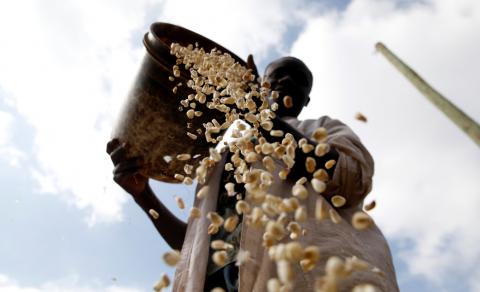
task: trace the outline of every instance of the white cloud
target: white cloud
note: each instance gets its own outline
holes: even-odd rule
[[[34,129],[34,165],[25,165],[39,185],[38,191],[57,194],[65,201],[87,211],[89,225],[101,221],[111,222],[122,219],[122,205],[128,197],[111,181],[112,166],[104,150],[117,113],[137,71],[142,54],[141,35],[148,29],[149,21],[158,20],[180,24],[214,39],[244,57],[249,53],[255,53],[257,57],[263,57],[270,48],[279,51],[285,50],[282,40],[289,26],[298,24],[302,17],[315,10],[301,2],[291,0],[258,2],[254,1],[158,1],[152,0],[132,1],[43,1],[28,0],[20,2],[11,1],[0,4],[0,41],[2,48],[0,59],[0,86],[7,95],[3,97]],[[2,148],[5,152],[12,148]]]
[[[284,39],[288,29],[291,25],[301,26],[307,19],[321,8],[321,4],[309,1],[278,0],[257,1],[253,0],[241,1],[224,1],[220,0],[198,1],[179,0],[175,1],[166,1],[162,13],[162,21],[170,21],[191,29],[212,39],[245,59],[248,54],[253,54],[260,59],[265,57],[272,50],[282,52],[286,50]]]
[[[18,167],[21,161],[25,159],[25,154],[21,151],[12,145],[12,124],[14,120],[13,116],[9,112],[0,111],[0,156],[3,160],[7,160],[10,165],[14,167]]]
[[[24,285],[4,274],[0,274],[0,292],[71,292],[93,292],[97,291],[116,292],[138,292],[143,290],[132,287],[126,287],[115,285],[103,285],[99,284],[93,285],[83,285],[77,275],[71,275],[55,281],[48,281],[42,284],[34,286],[28,285]]]
[[[39,190],[46,190],[60,195],[65,200],[89,211],[88,223],[121,219],[121,205],[127,199],[111,181],[111,165],[105,152],[105,145],[109,138],[113,118],[121,103],[135,74],[141,51],[130,44],[130,37],[133,31],[142,27],[147,1],[137,2],[137,6],[130,6],[128,1],[87,1],[83,2],[71,1],[42,1],[12,2],[1,4],[0,13],[0,41],[2,45],[2,53],[0,57],[0,86],[7,94],[6,99],[34,129],[34,157],[39,167],[31,172],[41,185]]]
[[[382,41],[436,88],[473,117],[480,118],[480,101],[477,96],[480,89],[478,80],[480,63],[477,53],[480,49],[480,3],[476,1],[461,1],[445,0],[411,3],[405,7],[398,7],[391,1],[358,0],[352,2],[344,12],[324,14],[309,21],[307,27],[292,48],[292,54],[301,58],[310,66],[314,74],[315,83],[312,94],[312,102],[303,117],[315,117],[319,111],[342,120],[351,126],[361,137],[377,161],[372,197],[377,199],[378,206],[373,215],[389,238],[414,242],[414,247],[400,254],[412,273],[425,276],[440,286],[460,276],[472,279],[480,272],[478,266],[480,233],[476,225],[480,218],[480,214],[477,209],[480,203],[480,157],[478,147],[420,94],[379,54],[373,53],[376,41]],[[370,121],[365,126],[352,118],[358,110],[369,116]]]

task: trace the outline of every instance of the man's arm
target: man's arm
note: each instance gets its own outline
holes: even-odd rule
[[[118,139],[114,139],[107,144],[107,152],[110,156],[115,167],[113,173],[115,182],[120,185],[123,189],[133,197],[135,201],[145,212],[151,220],[157,230],[167,243],[174,249],[180,250],[183,244],[186,231],[187,224],[171,213],[161,202],[154,193],[149,185],[148,178],[140,174],[143,164],[140,158],[135,158],[127,159],[126,154],[125,145],[121,144]],[[153,218],[149,212],[152,209],[159,214],[157,219]]]
[[[174,249],[180,250],[183,244],[186,232],[187,224],[170,212],[156,196],[149,185],[147,185],[144,191],[138,196],[134,196],[135,201],[148,215],[157,230],[169,245]],[[153,218],[149,213],[150,208],[154,210],[160,215],[158,219]]]

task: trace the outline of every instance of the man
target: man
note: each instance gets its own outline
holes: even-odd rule
[[[373,160],[356,135],[345,125],[324,115],[317,120],[298,121],[297,117],[310,100],[309,95],[313,80],[311,72],[303,62],[293,57],[285,57],[268,64],[263,78],[271,84],[271,88],[279,93],[278,101],[279,107],[273,121],[275,129],[280,129],[293,135],[297,141],[305,137],[311,145],[316,143],[309,139],[316,128],[325,127],[329,134],[326,142],[331,148],[323,157],[315,157],[317,166],[323,166],[329,160],[336,160],[336,165],[328,170],[329,180],[326,191],[320,197],[327,206],[332,195],[339,194],[346,198],[346,204],[337,210],[342,220],[336,224],[329,220],[318,221],[315,217],[315,206],[319,195],[307,184],[308,196],[304,202],[306,207],[308,216],[303,225],[307,232],[297,240],[304,246],[314,245],[320,248],[321,259],[312,271],[303,274],[299,265],[295,265],[294,291],[312,291],[317,277],[325,274],[325,263],[330,256],[338,256],[344,258],[355,256],[367,262],[379,272],[374,273],[371,269],[353,273],[348,277],[339,279],[336,284],[340,291],[349,291],[356,285],[362,283],[371,283],[382,291],[398,291],[391,255],[385,239],[375,225],[361,232],[352,227],[351,220],[354,213],[361,210],[365,196],[370,192],[373,173]],[[124,146],[113,140],[106,147],[115,165],[114,179],[120,186],[130,193],[143,210],[155,209],[160,215],[160,219],[151,221],[170,246],[181,251],[181,259],[178,264],[173,291],[207,291],[217,286],[229,291],[266,291],[266,284],[269,279],[277,277],[275,265],[262,245],[263,230],[242,222],[233,232],[214,234],[212,238],[225,240],[233,245],[233,253],[224,267],[214,267],[211,262],[209,248],[211,239],[207,232],[209,221],[205,216],[185,223],[175,217],[155,196],[148,185],[148,179],[135,174],[141,166],[141,161],[137,159],[126,160]],[[194,206],[200,209],[203,215],[214,210],[225,217],[232,213],[234,202],[228,200],[223,185],[231,179],[223,168],[229,155],[224,155],[222,160],[210,172],[204,185],[209,186],[209,195],[201,200],[195,199]],[[275,180],[268,192],[284,198],[290,197],[292,188],[296,179],[304,176],[311,177],[305,170],[306,155],[298,148],[295,154],[296,165],[290,170],[287,180],[281,180],[278,176],[278,172],[283,166],[282,162],[277,161]],[[237,268],[235,264],[235,257],[240,251],[249,253],[249,259]],[[292,104],[282,102],[285,96],[292,96]],[[278,138],[272,137],[265,131],[261,133],[270,141]],[[253,59],[249,57],[249,67],[254,68]]]

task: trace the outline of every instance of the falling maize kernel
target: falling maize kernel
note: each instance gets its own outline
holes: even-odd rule
[[[283,226],[279,222],[273,221],[269,221],[267,224],[266,228],[266,232],[272,234],[273,237],[277,240],[281,240],[285,235],[285,230]]]
[[[187,132],[187,135],[190,139],[195,140],[197,139],[197,135],[193,134],[194,133]]]
[[[299,202],[297,198],[295,197],[291,197],[289,198],[283,199],[280,205],[280,208],[284,210],[281,211],[290,212],[294,212],[299,206]]]
[[[170,281],[169,277],[165,274],[162,274],[159,281],[154,285],[153,289],[155,292],[159,292],[166,288],[170,285]]]
[[[211,223],[208,227],[207,232],[210,236],[211,235],[218,233],[219,229],[219,226],[212,224]]]
[[[373,285],[369,283],[362,283],[364,284],[359,284],[355,286],[352,290],[352,292],[376,292],[381,291],[378,289]]]
[[[250,217],[250,221],[253,226],[257,227],[261,227],[263,224],[262,220],[263,214],[264,214],[262,209],[259,207],[254,207],[252,210]]]
[[[183,210],[185,207],[185,205],[183,199],[181,197],[175,196],[175,200],[178,207]]]
[[[345,268],[346,270],[351,272],[354,271],[364,271],[368,270],[369,266],[369,265],[366,261],[358,259],[356,256],[353,256],[345,259]]]
[[[271,136],[274,137],[280,137],[284,136],[284,132],[281,130],[271,130],[270,133]]]
[[[318,247],[316,246],[310,245],[312,246],[308,246],[304,249],[303,258],[304,260],[308,260],[314,263],[316,263],[320,258],[320,251]]]
[[[187,118],[192,119],[194,118],[195,114],[195,113],[194,109],[190,109],[186,112]]]
[[[200,209],[199,209],[196,207],[192,207],[190,210],[190,212],[189,217],[193,219],[197,219],[201,217],[201,213]]]
[[[302,185],[306,183],[307,182],[307,178],[306,177],[302,177],[296,181],[295,184],[300,184]]]
[[[275,164],[273,160],[270,156],[265,156],[262,161],[263,164],[265,168],[268,172],[273,173],[275,170]]]
[[[273,128],[273,123],[270,121],[265,121],[260,124],[260,125],[264,130],[269,131]]]
[[[226,182],[225,186],[224,186],[227,191],[228,196],[232,197],[236,195],[235,188],[235,184],[231,182],[227,183]]]
[[[207,186],[203,186],[197,193],[197,198],[202,199],[206,197],[209,191],[209,187]]]
[[[331,169],[336,163],[336,161],[332,159],[333,160],[328,160],[325,164],[325,168],[327,169]]]
[[[285,251],[286,259],[292,262],[297,262],[301,260],[304,256],[304,251],[302,246],[299,242],[293,241],[294,242],[290,242],[285,245]]]
[[[192,185],[193,183],[193,181],[191,177],[186,176],[183,180],[183,184],[188,185]]]
[[[288,175],[289,171],[288,169],[285,169],[281,170],[278,174],[279,178],[282,180],[286,180]]]
[[[294,221],[291,221],[287,226],[287,230],[294,233],[300,233],[302,229],[301,228],[300,224]]]
[[[217,250],[232,250],[233,248],[233,246],[231,244],[227,243],[222,240],[213,240],[210,245],[212,249]]]
[[[279,107],[278,103],[277,102],[273,102],[275,103],[272,103],[271,108],[272,111],[277,111]]]
[[[338,213],[338,212],[333,209],[330,209],[329,211],[329,215],[332,222],[336,224],[339,224],[342,220],[341,216]]]
[[[209,292],[226,292],[223,288],[219,287],[216,287],[214,288]]]
[[[346,200],[343,196],[337,195],[336,195],[332,197],[331,200],[333,206],[339,208],[345,205],[346,201]]]
[[[344,261],[340,258],[336,256],[332,256],[328,258],[328,259],[325,266],[326,274],[330,276],[343,276],[345,273],[345,265]]]
[[[298,142],[298,147],[300,147],[300,148],[307,144],[308,142],[309,141],[305,138],[301,138]]]
[[[224,223],[224,220],[218,213],[214,212],[208,212],[207,214],[207,218],[210,220],[213,225],[220,226]]]
[[[315,149],[315,146],[314,146],[310,144],[305,144],[301,146],[302,152],[306,154],[309,153]]]
[[[283,103],[286,108],[290,108],[293,107],[293,101],[291,96],[287,95],[283,98]]]
[[[177,160],[184,161],[191,159],[191,155],[189,154],[180,154],[176,156]]]
[[[324,139],[326,139],[328,135],[327,131],[324,127],[320,127],[315,130],[314,131],[311,136],[312,139],[319,143],[324,141]]]
[[[367,117],[361,113],[359,112],[357,112],[355,116],[355,120],[356,119],[358,120],[366,123],[367,121]]]
[[[324,199],[319,197],[316,201],[315,212],[315,218],[318,220],[322,220],[327,218],[328,217],[328,213],[325,204],[326,206]]]
[[[249,204],[246,201],[242,200],[238,200],[235,207],[236,208],[236,212],[240,215],[243,214],[247,214],[250,212],[250,208]]]
[[[224,168],[226,171],[230,171],[234,170],[234,168],[232,164],[233,163],[226,163]]]
[[[295,162],[293,158],[290,156],[286,155],[282,157],[282,160],[285,164],[287,168],[287,169],[291,169],[294,166]]]
[[[176,266],[180,259],[180,251],[176,250],[172,250],[163,254],[163,259],[166,264],[172,267]]]
[[[295,276],[292,268],[290,263],[286,260],[281,260],[277,262],[277,274],[280,281],[284,284],[288,284],[292,282]]]
[[[220,251],[216,251],[212,256],[212,261],[218,266],[224,266],[226,262],[228,257],[226,251],[222,251],[224,250]]]
[[[237,225],[239,221],[239,217],[236,215],[234,215],[227,218],[224,223],[224,229],[229,232],[233,232],[237,226]]]
[[[249,251],[240,249],[237,254],[236,258],[236,262],[235,265],[237,266],[241,266],[245,263],[251,260],[250,252]]]
[[[281,291],[282,286],[280,280],[279,280],[276,278],[272,278],[268,280],[267,285],[267,292],[281,292],[282,290]]]
[[[299,222],[304,222],[307,218],[307,212],[305,207],[303,205],[295,210],[294,219]]]
[[[262,242],[262,246],[266,248],[268,248],[272,246],[276,243],[275,237],[270,233],[269,232],[265,232],[262,237],[263,241]]]
[[[182,183],[185,177],[184,175],[180,174],[176,173],[178,174],[174,174],[174,178],[179,181],[182,181]]]
[[[382,277],[385,277],[385,273],[380,269],[377,267],[373,267],[371,271],[371,272],[376,274]]]
[[[373,221],[371,217],[367,214],[365,212],[359,211],[352,216],[352,224],[355,229],[359,230],[363,230],[368,228],[373,225]]]
[[[327,182],[329,180],[329,176],[325,169],[317,169],[313,174],[313,178],[314,178],[323,182]]]
[[[158,212],[153,209],[149,209],[149,211],[148,211],[151,217],[156,220],[157,218],[158,220],[159,216]]]
[[[307,157],[305,163],[305,168],[308,173],[313,173],[315,171],[316,167],[316,163],[315,159],[311,157]]]
[[[305,199],[308,197],[308,192],[304,185],[300,184],[295,184],[292,188],[292,195],[299,198],[300,199],[304,200]]]
[[[330,151],[330,147],[329,144],[324,143],[320,143],[316,145],[315,148],[314,154],[319,157],[321,157],[323,156]]]
[[[271,91],[271,98],[274,100],[278,99],[279,95],[279,92],[277,91]]]
[[[258,159],[258,155],[254,152],[250,152],[246,155],[245,160],[248,163],[252,163],[257,161]]]
[[[187,174],[191,174],[193,170],[193,165],[187,164],[185,164],[184,167],[184,172]]]
[[[316,178],[313,178],[311,181],[312,188],[313,188],[315,192],[319,193],[323,193],[325,191],[326,187],[326,183]]]
[[[364,210],[367,211],[369,211],[375,208],[376,204],[375,200],[372,201],[366,205],[364,206]]]
[[[316,265],[316,263],[310,260],[309,260],[304,259],[300,261],[300,265],[303,272],[306,273],[314,269]]]
[[[262,154],[267,155],[271,154],[274,150],[273,145],[269,143],[265,143],[261,146],[261,150]]]

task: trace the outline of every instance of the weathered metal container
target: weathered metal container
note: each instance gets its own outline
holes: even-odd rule
[[[161,181],[175,183],[181,182],[174,178],[174,173],[184,174],[183,167],[186,161],[179,161],[175,159],[177,154],[188,153],[192,155],[201,154],[199,158],[191,159],[188,163],[196,167],[203,156],[208,155],[208,148],[215,146],[206,142],[203,135],[199,135],[197,140],[192,140],[186,135],[187,131],[196,134],[195,130],[214,118],[224,121],[223,114],[217,111],[207,110],[205,105],[197,103],[197,110],[201,110],[205,113],[200,117],[188,121],[184,111],[179,110],[180,100],[185,98],[194,91],[185,85],[190,78],[189,72],[181,67],[181,76],[170,82],[169,77],[173,76],[172,69],[176,62],[176,57],[170,54],[170,45],[175,42],[183,46],[196,43],[207,52],[214,48],[224,52],[228,53],[242,65],[246,65],[244,61],[237,56],[216,43],[196,33],[182,27],[166,23],[158,23],[151,24],[150,32],[145,35],[144,42],[146,52],[139,71],[112,134],[112,138],[117,138],[122,142],[127,142],[127,157],[142,157],[147,164],[145,175]],[[182,83],[174,94],[173,89],[178,83]],[[187,122],[192,124],[188,127]]]

